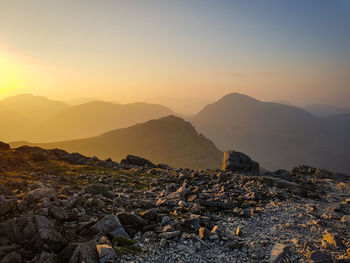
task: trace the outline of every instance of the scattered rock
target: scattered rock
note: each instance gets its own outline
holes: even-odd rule
[[[0,153],[1,182],[0,189],[0,262],[29,262],[33,263],[88,262],[180,262],[264,262],[268,261],[309,262],[345,262],[350,259],[349,243],[350,235],[348,228],[350,210],[349,201],[349,180],[346,176],[307,166],[298,166],[293,171],[279,170],[272,172],[265,171],[260,177],[249,170],[246,157],[234,170],[195,170],[162,166],[154,168],[130,164],[119,165],[111,160],[103,161],[78,154],[70,154],[61,150],[47,150],[27,146]]]

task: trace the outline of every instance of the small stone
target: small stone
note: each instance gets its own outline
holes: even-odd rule
[[[341,222],[343,223],[350,224],[350,215],[345,215],[341,218]]]
[[[211,233],[209,237],[210,240],[218,239],[219,238],[218,234],[214,233],[214,234]]]
[[[160,234],[159,235],[160,238],[171,239],[178,237],[182,234],[181,233],[180,231],[176,231],[172,232],[164,232]]]
[[[163,248],[164,247],[167,245],[167,239],[163,238],[160,240],[159,246]]]
[[[322,214],[321,217],[322,219],[327,220],[328,219],[328,215],[324,214]]]
[[[201,242],[197,242],[194,244],[197,250],[200,250],[201,248]]]
[[[116,259],[115,258],[116,256],[115,251],[110,245],[104,244],[102,245],[97,245],[96,247],[98,254],[99,259],[99,263],[104,263],[110,260]]]
[[[99,239],[99,244],[109,244],[110,242],[108,238],[109,237],[103,236]]]
[[[334,234],[330,233],[326,230],[323,236],[323,241],[322,243],[324,247],[327,247],[327,243],[329,245],[335,246],[333,247],[338,247],[342,248],[343,246],[343,245],[340,239]]]
[[[285,249],[285,245],[279,243],[275,243],[272,248],[271,250],[270,259],[269,257],[269,262],[273,263],[278,262],[278,261],[284,253]]]
[[[238,226],[235,232],[236,236],[241,236],[242,234],[240,227],[241,226]]]
[[[321,251],[315,251],[311,253],[310,259],[314,261],[316,263],[328,263],[332,262],[332,258],[331,257],[328,253]]]
[[[182,251],[186,249],[186,246],[185,246],[181,244],[177,246],[178,249]]]
[[[181,207],[186,207],[187,205],[187,203],[185,201],[181,200],[178,202],[178,206]]]
[[[208,238],[209,238],[209,237],[211,234],[211,232],[207,229],[203,227],[202,226],[199,230],[199,238],[203,239]]]
[[[161,225],[165,225],[169,223],[171,221],[170,217],[166,216],[165,216],[162,218]]]
[[[163,232],[172,232],[176,230],[170,225],[168,225],[163,228]]]

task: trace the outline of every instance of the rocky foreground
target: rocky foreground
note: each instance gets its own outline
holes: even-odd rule
[[[306,166],[295,167],[291,172],[280,170],[257,175],[257,163],[252,161],[250,169],[230,165],[230,170],[202,170],[176,169],[163,164],[155,165],[143,159],[130,156],[121,163],[95,158],[89,158],[76,153],[70,154],[61,150],[44,150],[40,148],[25,146],[11,150],[8,145],[0,143],[0,263],[14,263],[21,262],[46,263],[67,262],[71,263],[124,262],[350,262],[350,177]]]

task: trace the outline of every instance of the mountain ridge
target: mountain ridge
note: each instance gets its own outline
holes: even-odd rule
[[[176,167],[203,168],[219,168],[220,166],[223,153],[216,148],[216,145],[202,135],[197,133],[195,128],[188,122],[174,115],[170,115],[156,120],[152,120],[126,128],[110,131],[98,136],[89,138],[50,143],[30,143],[29,145],[39,146],[45,148],[61,148],[68,151],[77,152],[88,155],[96,154],[100,158],[111,158],[118,160],[129,154],[143,156],[153,162],[162,163],[166,163]],[[28,144],[27,142],[12,142],[11,146],[18,146]]]
[[[350,173],[350,165],[345,162],[346,156],[350,156],[348,148],[350,144],[344,134],[343,128],[348,127],[345,123],[327,118],[320,118],[300,108],[277,103],[263,102],[242,94],[234,93],[225,96],[214,103],[207,106],[190,120],[195,127],[208,138],[216,144],[218,148],[224,151],[232,148],[247,153],[255,159],[260,161],[262,166],[268,169],[284,168],[289,169],[300,163],[305,163],[309,165]]]

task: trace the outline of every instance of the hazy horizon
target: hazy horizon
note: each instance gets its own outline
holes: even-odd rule
[[[228,93],[239,92],[264,101],[285,100],[295,105],[326,104],[346,107],[350,100],[350,3],[344,0],[311,2],[299,1],[261,1],[257,2],[237,1],[178,1],[174,2],[162,1],[66,1],[54,2],[37,0],[31,1],[12,0],[0,2],[0,99],[22,93],[31,93],[59,100],[65,100],[83,97],[94,97],[104,100],[114,99],[121,103],[149,100],[153,98],[177,98],[181,100],[192,98],[212,103]],[[194,112],[190,108],[182,112]]]

